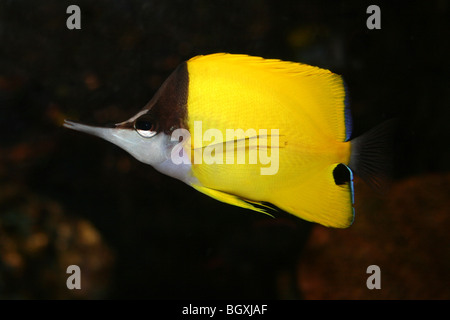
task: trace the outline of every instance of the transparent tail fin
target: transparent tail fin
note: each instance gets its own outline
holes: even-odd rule
[[[392,176],[393,170],[393,164],[394,130],[396,126],[396,119],[392,119],[384,122],[358,137],[351,140],[351,156],[349,166],[353,172],[364,180],[372,187],[379,192],[384,193],[386,187]]]

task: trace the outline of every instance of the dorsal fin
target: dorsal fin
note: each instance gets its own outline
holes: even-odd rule
[[[188,69],[194,69],[211,72],[219,77],[226,73],[249,74],[253,77],[259,77],[262,84],[268,87],[285,86],[288,92],[297,94],[291,99],[297,99],[299,107],[309,115],[311,119],[317,123],[321,131],[338,141],[348,141],[351,134],[351,120],[345,86],[342,77],[328,70],[300,63],[290,62],[238,54],[217,53],[212,55],[196,56],[188,61]]]

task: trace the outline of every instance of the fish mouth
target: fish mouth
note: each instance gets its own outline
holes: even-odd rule
[[[68,120],[65,119],[63,125],[65,127],[70,129],[75,128],[77,123],[72,121]]]
[[[98,127],[92,126],[79,123],[73,121],[65,120],[64,119],[63,127],[82,132],[93,134],[94,131],[96,131],[95,128],[100,128]]]
[[[94,126],[83,124],[68,120],[64,120],[63,126],[66,128],[73,130],[100,137],[104,139],[109,140],[108,137],[110,137],[113,132],[114,128],[115,127],[111,128],[104,127]]]
[[[67,128],[79,131],[82,131],[80,130],[82,127],[87,128],[85,127],[93,128],[95,127],[100,128],[99,126],[83,124],[73,121],[65,119],[63,124],[62,125]],[[101,127],[103,128],[116,128],[117,126],[117,124],[116,124],[111,123],[104,126]]]

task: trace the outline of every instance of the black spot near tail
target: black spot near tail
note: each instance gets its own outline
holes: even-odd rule
[[[343,185],[351,181],[352,179],[352,174],[349,168],[343,164],[338,164],[333,171],[333,175],[335,184],[338,185]]]

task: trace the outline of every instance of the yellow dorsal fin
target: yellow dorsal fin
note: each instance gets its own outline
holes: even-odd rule
[[[319,127],[321,131],[337,141],[347,141],[351,133],[351,123],[349,111],[346,107],[346,95],[344,83],[341,77],[328,70],[304,64],[238,54],[217,53],[203,56],[197,56],[189,60],[190,70],[198,70],[210,72],[220,78],[225,73],[248,74],[257,79],[267,88],[284,87],[283,91],[294,96],[288,99],[298,100],[298,108],[309,115],[310,119]]]

